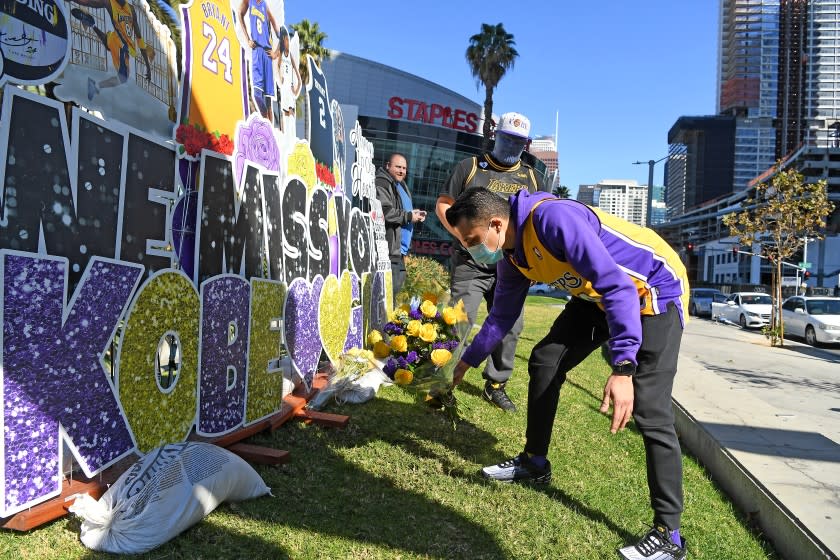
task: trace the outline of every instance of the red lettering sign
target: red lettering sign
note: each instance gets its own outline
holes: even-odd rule
[[[424,255],[436,255],[447,256],[452,254],[453,247],[451,243],[447,242],[413,240],[412,245],[412,253]]]
[[[414,121],[437,125],[472,133],[476,133],[478,129],[479,115],[460,109],[456,109],[438,104],[428,104],[424,101],[393,96],[388,100],[389,109],[387,113],[388,118]]]
[[[403,114],[403,110],[401,105],[403,101],[401,97],[392,97],[389,101],[389,110],[387,114],[388,117],[394,119],[398,119],[402,118]]]

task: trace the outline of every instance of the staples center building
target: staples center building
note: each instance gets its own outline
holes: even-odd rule
[[[481,153],[483,120],[481,105],[457,93],[423,78],[373,61],[334,51],[331,60],[322,60],[321,67],[327,79],[330,97],[340,101],[346,129],[358,120],[365,136],[374,146],[374,163],[379,167],[392,152],[404,153],[408,161],[408,173],[406,181],[411,192],[414,206],[428,212],[426,220],[415,225],[411,253],[447,261],[452,249],[452,239],[434,214],[435,203],[455,165],[463,159]],[[527,153],[522,158],[533,166],[544,183],[546,167],[543,162]]]

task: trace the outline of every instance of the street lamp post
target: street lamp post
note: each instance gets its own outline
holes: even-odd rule
[[[632,163],[635,165],[646,163],[649,167],[647,201],[646,222],[646,226],[650,227],[652,223],[652,209],[653,187],[653,182],[654,168],[655,164],[660,162],[667,158],[667,155],[658,160],[638,161]]]

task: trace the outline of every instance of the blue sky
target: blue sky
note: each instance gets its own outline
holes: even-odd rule
[[[714,114],[716,89],[718,1],[714,0],[631,0],[569,1],[428,0],[420,2],[383,1],[286,0],[285,19],[288,25],[307,18],[318,23],[328,36],[325,46],[390,65],[439,83],[480,103],[484,92],[477,89],[464,58],[469,36],[480,31],[481,23],[501,23],[514,35],[520,56],[494,93],[494,112],[518,111],[531,118],[533,135],[554,134],[555,112],[559,110],[559,150],[561,182],[576,192],[578,185],[610,178],[634,179],[647,184],[648,165],[632,165],[632,161],[658,159],[667,154],[667,132],[679,116]],[[654,182],[662,185],[663,163],[656,165]]]

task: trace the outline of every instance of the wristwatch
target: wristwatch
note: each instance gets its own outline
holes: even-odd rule
[[[623,360],[613,365],[613,374],[627,376],[633,376],[636,372],[636,365],[629,360]]]

